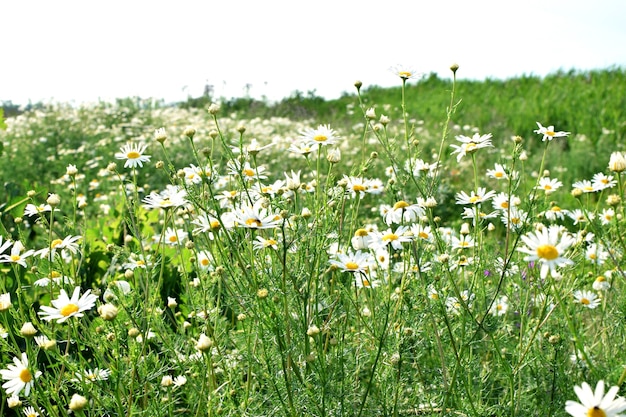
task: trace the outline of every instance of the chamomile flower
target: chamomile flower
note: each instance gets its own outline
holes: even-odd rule
[[[148,145],[142,145],[135,143],[128,143],[122,147],[118,153],[115,153],[115,158],[118,159],[125,160],[126,161],[124,165],[125,168],[130,168],[143,167],[143,163],[150,161],[150,155],[144,155],[144,152],[147,146]]]
[[[541,179],[540,177],[538,184],[535,188],[542,190],[547,194],[549,194],[555,191],[563,185],[562,182],[557,179],[552,179],[548,177],[542,177]]]
[[[23,412],[25,416],[26,417],[37,417],[41,416],[41,414],[35,410],[35,408],[31,406],[30,406],[23,408]],[[40,409],[43,413],[43,409],[40,408]]]
[[[350,251],[347,253],[336,253],[335,257],[329,261],[331,265],[345,272],[358,272],[362,274],[365,274],[375,262],[373,256],[368,252],[357,251],[355,252]]]
[[[161,235],[154,235],[153,240],[159,243],[162,241],[167,245],[171,246],[182,245],[186,241],[187,237],[187,232],[183,229],[176,229],[168,227]]]
[[[409,66],[399,64],[390,68],[390,71],[405,81],[409,79],[415,79],[423,77],[423,73],[416,72],[415,69]]]
[[[425,214],[425,212],[423,208],[416,204],[410,204],[405,201],[398,201],[385,213],[384,218],[386,224],[390,226],[393,222],[397,224],[404,223],[411,223],[415,221]]]
[[[579,180],[581,181],[574,182],[572,185],[573,189],[577,189],[582,191],[584,193],[589,193],[598,191],[592,184],[590,180]]]
[[[542,126],[539,122],[536,122],[538,126],[538,129],[533,131],[538,134],[543,135],[542,141],[550,141],[554,138],[562,137],[566,137],[571,133],[562,131],[557,132],[554,130],[554,126],[550,126],[546,127]]]
[[[362,228],[356,230],[353,237],[351,239],[351,243],[354,250],[360,250],[369,249],[372,239],[368,230]]]
[[[473,204],[479,204],[484,202],[490,199],[496,195],[496,192],[492,190],[487,192],[485,187],[479,187],[476,191],[472,190],[470,195],[463,191],[460,192],[455,195],[456,200],[456,204],[464,205]]]
[[[277,213],[271,213],[268,209],[263,207],[259,200],[258,202],[251,206],[244,206],[239,209],[232,212],[234,221],[238,225],[246,228],[257,229],[265,229],[278,227],[282,221],[282,217]]]
[[[52,207],[48,204],[43,204],[37,205],[37,206],[31,203],[30,203],[28,204],[27,204],[24,211],[24,215],[27,216],[31,217],[46,212],[50,212],[52,211]]]
[[[601,302],[597,294],[587,290],[576,290],[573,294],[574,298],[574,302],[582,305],[582,306],[590,309],[594,309],[599,306]]]
[[[51,241],[48,247],[37,251],[34,254],[40,256],[41,259],[50,258],[54,258],[58,254],[60,254],[62,258],[66,258],[72,254],[77,254],[79,251],[79,245],[77,242],[83,237],[79,235],[75,236],[69,235],[61,239],[58,238]]]
[[[6,382],[1,387],[5,389],[8,396],[14,395],[19,396],[23,390],[25,396],[29,396],[31,390],[34,384],[34,380],[42,374],[40,371],[33,372],[29,367],[29,361],[26,353],[21,353],[21,359],[14,357],[13,360],[13,364],[9,364],[6,369],[0,370],[0,374]]]
[[[546,278],[549,271],[554,278],[560,277],[556,268],[574,264],[574,262],[567,258],[563,257],[564,252],[576,241],[567,233],[562,233],[558,226],[554,226],[545,227],[538,231],[531,232],[521,237],[522,241],[527,245],[518,249],[519,251],[527,254],[524,261],[538,261],[541,265],[540,275],[542,279]]]
[[[142,200],[143,204],[143,207],[149,210],[159,208],[166,209],[174,207],[178,207],[186,205],[188,202],[185,198],[187,194],[187,191],[175,185],[168,184],[165,190],[158,193],[152,192]]]
[[[599,217],[602,224],[603,225],[609,225],[615,216],[615,211],[611,208],[604,208],[600,214]]]
[[[196,255],[196,257],[197,263],[200,268],[204,270],[208,270],[208,269],[212,270],[214,265],[215,265],[215,261],[213,255],[208,251],[204,250],[202,251],[198,251]]]
[[[508,297],[504,295],[500,297],[493,303],[493,304],[490,309],[490,313],[494,316],[500,316],[505,315],[508,309]]]
[[[10,293],[2,293],[4,294],[0,294],[0,312],[6,311],[10,309],[12,305],[12,303]]]
[[[451,144],[450,146],[454,148],[452,155],[457,154],[457,162],[460,162],[463,157],[467,155],[475,152],[479,149],[489,147],[493,147],[491,140],[493,134],[480,135],[479,133],[475,133],[472,137],[462,135],[456,136],[456,140],[462,144],[460,145]]]
[[[609,162],[608,167],[610,171],[615,172],[623,172],[626,168],[626,154],[619,152],[612,152]]]
[[[596,291],[607,291],[611,287],[610,283],[605,275],[598,275],[592,284],[592,288]]]
[[[508,179],[508,175],[506,171],[506,169],[503,165],[496,163],[494,169],[489,169],[486,174],[488,178],[492,178],[497,180]]]
[[[76,286],[70,299],[64,289],[60,289],[60,294],[58,298],[51,301],[53,307],[45,306],[41,306],[41,311],[38,313],[41,319],[48,321],[55,320],[59,323],[61,323],[72,317],[81,317],[85,314],[83,312],[93,308],[98,297],[95,295],[91,294],[91,290],[87,290],[81,297],[80,292],[80,287]]]
[[[408,226],[398,226],[395,231],[390,228],[384,231],[372,232],[372,248],[377,249],[390,246],[396,250],[400,250],[403,248],[403,244],[413,241],[413,234],[409,232]]]
[[[0,255],[0,263],[12,263],[17,264],[25,268],[27,265],[25,259],[29,257],[36,252],[33,250],[28,250],[24,251],[24,245],[19,241],[15,241],[13,245],[9,254],[4,254]]]
[[[302,142],[312,148],[337,144],[340,138],[334,130],[330,128],[330,125],[319,125],[316,129],[310,128],[305,130],[301,132],[301,138]]]
[[[93,383],[99,381],[107,380],[111,374],[111,370],[107,369],[93,368],[95,369],[90,369],[80,372],[76,372],[74,381],[81,381],[87,383]]]
[[[2,235],[0,235],[0,254],[1,254],[5,251],[10,248],[13,243],[10,239],[8,239],[4,241],[2,240],[4,239]]]
[[[611,387],[605,396],[604,390],[605,386],[604,381],[599,380],[594,391],[585,381],[579,386],[575,386],[574,390],[580,402],[570,400],[566,401],[565,407],[565,411],[573,417],[618,417],[622,411],[626,410],[626,400],[622,397],[615,397],[620,387],[616,386]]]
[[[585,254],[585,259],[597,265],[602,265],[609,257],[609,252],[605,250],[601,244],[593,243],[586,248]]]
[[[272,238],[266,239],[258,235],[253,243],[253,248],[256,250],[260,250],[268,248],[271,249],[277,250],[278,246],[278,241]]]
[[[601,191],[605,189],[614,187],[617,183],[613,176],[602,173],[596,173],[592,178],[592,185],[597,191]]]

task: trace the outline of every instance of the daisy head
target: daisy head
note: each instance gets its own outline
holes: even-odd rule
[[[115,154],[116,159],[121,159],[126,160],[124,167],[127,168],[143,167],[143,163],[150,161],[150,155],[144,155],[144,152],[147,146],[145,145],[140,145],[136,143],[128,143],[121,148],[119,152]]]
[[[561,233],[560,228],[555,225],[549,227],[545,227],[538,231],[531,232],[521,237],[526,246],[518,249],[520,251],[529,255],[524,258],[525,261],[536,261],[541,264],[541,270],[540,275],[542,279],[546,278],[549,271],[554,278],[559,277],[558,270],[555,268],[573,264],[573,261],[563,256],[564,252],[576,241],[566,233]]]
[[[546,127],[542,126],[540,122],[536,122],[538,126],[538,129],[533,131],[538,134],[543,135],[542,141],[550,141],[554,138],[562,137],[566,137],[571,133],[569,132],[559,131],[555,131],[554,126],[550,126]]]
[[[24,395],[28,396],[34,384],[34,380],[41,375],[40,371],[33,372],[29,367],[29,361],[26,353],[21,353],[21,359],[16,357],[13,358],[13,364],[9,364],[6,369],[0,370],[0,374],[6,382],[1,386],[5,389],[8,396],[14,395],[19,396],[22,391],[24,391]]]
[[[600,299],[596,294],[591,291],[585,290],[577,290],[573,293],[574,297],[574,303],[578,303],[582,306],[590,309],[594,309],[600,305]]]
[[[316,145],[321,146],[333,145],[337,143],[339,139],[339,137],[335,131],[329,127],[331,125],[320,125],[315,129],[309,128],[301,133],[301,138],[303,142],[312,148]]]
[[[59,297],[51,302],[53,307],[42,306],[39,314],[43,320],[49,321],[53,320],[57,320],[58,323],[62,323],[71,317],[83,317],[83,312],[93,308],[97,299],[96,295],[91,294],[91,290],[87,290],[81,297],[80,292],[80,286],[74,289],[71,299],[63,288],[62,290],[61,288]]]
[[[390,71],[399,77],[404,81],[411,79],[418,79],[423,77],[423,73],[416,72],[414,68],[404,65],[397,65],[390,68]]]
[[[622,397],[616,397],[619,388],[616,386],[611,387],[605,396],[604,390],[605,388],[604,381],[600,380],[596,385],[595,392],[585,381],[579,386],[575,386],[574,390],[578,398],[579,402],[568,400],[565,405],[565,411],[572,416],[577,417],[617,417],[622,411],[626,410],[626,400]]]

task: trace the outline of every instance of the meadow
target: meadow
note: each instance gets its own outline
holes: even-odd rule
[[[368,87],[357,80],[353,92],[333,101],[299,93],[274,105],[250,99],[191,99],[175,106],[133,98],[89,105],[41,104],[6,118],[0,131],[0,214],[0,414],[8,416],[529,416],[611,417],[626,410],[625,388],[626,300],[624,289],[624,172],[626,168],[626,72],[617,68],[506,80],[456,81],[457,67],[451,67],[450,79],[416,75],[412,68],[398,66],[389,74],[398,80],[398,88]]]

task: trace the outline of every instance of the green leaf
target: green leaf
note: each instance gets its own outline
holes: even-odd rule
[[[4,109],[0,108],[0,129],[5,130],[7,127],[6,123],[4,121]],[[0,146],[0,155],[2,150],[2,149]]]

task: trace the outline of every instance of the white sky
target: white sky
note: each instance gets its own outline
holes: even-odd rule
[[[401,63],[426,73],[434,72],[448,78],[450,64],[459,63],[458,78],[482,79],[486,77],[503,79],[524,74],[542,76],[560,69],[595,69],[615,66],[626,67],[626,0],[401,0],[318,0],[314,1],[284,0],[110,0],[106,1],[86,0],[0,0],[0,100],[10,100],[17,104],[40,101],[84,102],[134,96],[147,97],[176,101],[201,94],[206,83],[214,85],[216,94],[227,98],[244,95],[244,85],[250,84],[250,96],[279,99],[297,90],[304,92],[311,90],[326,98],[337,98],[343,91],[354,92],[354,80],[362,80],[364,87],[400,85],[388,68]]]

